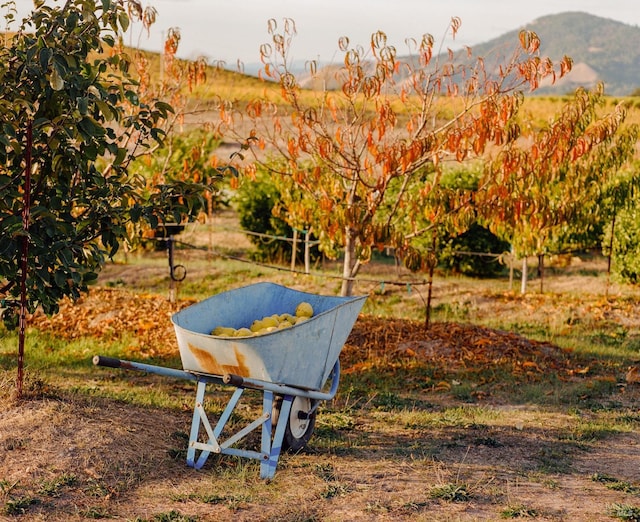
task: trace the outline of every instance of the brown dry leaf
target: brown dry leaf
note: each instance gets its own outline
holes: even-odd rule
[[[193,300],[180,300],[174,303],[161,296],[148,294],[139,294],[121,289],[95,287],[75,302],[66,299],[61,302],[59,313],[49,318],[39,311],[30,318],[30,324],[41,330],[53,332],[57,336],[70,340],[82,337],[92,337],[111,340],[121,338],[126,335],[134,336],[136,341],[129,349],[138,356],[145,357],[173,354],[178,353],[173,326],[170,320],[172,314],[193,303]]]
[[[538,364],[532,361],[526,361],[522,363],[522,367],[526,369],[531,369],[535,370],[539,372],[543,372],[542,371]]]
[[[627,383],[640,383],[640,371],[638,367],[634,366],[629,368],[626,374],[625,379]]]

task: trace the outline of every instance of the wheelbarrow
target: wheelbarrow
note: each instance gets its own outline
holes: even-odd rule
[[[202,468],[211,452],[260,460],[260,478],[267,479],[274,477],[281,450],[297,451],[305,447],[313,432],[319,402],[333,399],[338,389],[340,373],[339,355],[367,296],[344,297],[326,296],[303,292],[272,283],[257,283],[218,294],[175,313],[171,318],[176,334],[183,370],[100,356],[93,357],[94,365],[142,371],[196,382],[196,394],[186,459],[187,465],[196,469]],[[255,320],[276,314],[292,314],[300,302],[309,303],[313,309],[313,317],[287,328],[277,329],[257,336],[227,337],[211,334],[215,328],[222,325],[236,329],[245,328]],[[230,435],[227,424],[246,389],[262,393],[262,410],[254,420]],[[205,387],[212,383],[236,387],[214,427],[205,409]],[[258,427],[261,431],[259,448],[247,449],[239,444]]]

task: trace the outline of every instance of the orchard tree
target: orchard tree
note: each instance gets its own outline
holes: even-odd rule
[[[21,395],[23,376],[25,327],[28,314],[40,307],[47,314],[56,313],[61,297],[77,298],[95,278],[105,261],[116,253],[135,225],[145,222],[154,227],[166,220],[179,221],[200,201],[204,186],[185,181],[149,186],[144,178],[129,174],[129,165],[135,157],[148,153],[165,135],[162,125],[172,114],[172,106],[162,101],[145,97],[120,38],[129,25],[129,15],[122,1],[68,0],[58,7],[36,1],[34,10],[0,50],[0,297],[8,307],[2,316],[8,328],[19,327],[17,393]],[[127,2],[134,12],[142,13],[141,6],[136,2]]]
[[[604,89],[601,84],[592,92],[580,88],[548,125],[524,134],[521,139],[510,143],[487,165],[484,181],[489,188],[477,196],[478,208],[494,233],[510,241],[516,255],[525,259],[532,254],[538,256],[543,271],[543,257],[549,245],[569,227],[586,226],[585,209],[593,213],[601,211],[593,203],[602,200],[603,191],[625,162],[632,158],[638,134],[637,125],[624,126],[627,112],[623,104],[617,105],[611,113],[601,114],[604,98]],[[526,273],[523,268],[522,292],[526,292]]]
[[[274,173],[295,194],[302,194],[288,209],[290,224],[300,229],[301,222],[311,227],[327,252],[344,252],[342,295],[351,295],[355,276],[377,246],[394,247],[410,269],[421,269],[428,262],[411,241],[422,233],[417,227],[408,233],[401,232],[397,223],[404,224],[417,213],[428,216],[439,213],[442,203],[435,197],[437,208],[425,207],[429,195],[439,183],[438,176],[427,180],[422,176],[424,169],[434,167],[437,172],[444,160],[462,161],[482,155],[489,147],[503,147],[518,136],[513,121],[523,98],[521,89],[535,89],[542,78],[564,74],[572,65],[567,57],[558,66],[538,56],[539,38],[531,31],[522,31],[518,48],[507,57],[485,66],[485,57],[456,57],[453,52],[434,53],[435,40],[430,34],[408,42],[411,59],[401,60],[383,32],[373,34],[368,48],[352,46],[346,37],[340,39],[339,48],[343,55],[343,64],[329,75],[312,61],[309,68],[316,85],[324,84],[324,88],[312,92],[302,88],[301,81],[289,70],[288,53],[296,32],[294,21],[286,19],[281,33],[273,19],[268,26],[273,41],[261,47],[264,75],[280,84],[280,97],[256,99],[248,105],[243,123],[252,125],[246,146],[254,151],[259,162]],[[414,206],[405,195],[417,184],[421,193]],[[460,20],[453,17],[450,28],[454,38],[460,26]],[[461,201],[463,208],[470,203]]]
[[[599,198],[591,202],[583,211],[583,222],[592,225],[591,215],[599,216],[600,221],[596,224],[604,228],[602,235],[602,251],[608,257],[607,272],[607,295],[609,288],[609,284],[612,268],[612,261],[615,256],[615,272],[625,280],[637,282],[640,272],[637,268],[638,264],[637,248],[640,243],[631,241],[636,236],[638,196],[640,192],[640,163],[636,161],[616,175],[603,189]],[[632,265],[636,267],[630,276],[628,268]]]

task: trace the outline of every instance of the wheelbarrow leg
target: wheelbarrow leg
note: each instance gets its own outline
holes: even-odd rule
[[[220,453],[222,450],[218,440],[225,426],[237,404],[243,392],[243,388],[237,388],[217,422],[215,428],[212,428],[203,406],[206,386],[206,382],[199,381],[197,387],[196,398],[188,448],[187,453],[187,465],[199,470],[203,467],[211,451]],[[199,443],[198,441],[201,424],[203,425],[208,436],[206,444]],[[197,460],[195,460],[197,448],[202,450]]]
[[[204,409],[204,399],[207,382],[199,381],[197,385],[196,396],[189,441],[187,452],[187,465],[196,469],[202,469],[211,452],[228,454],[260,460],[260,477],[264,479],[274,478],[292,408],[295,397],[289,394],[282,396],[277,422],[274,429],[272,418],[274,410],[274,392],[267,390],[263,390],[263,411],[261,416],[223,442],[219,442],[219,437],[242,395],[245,388],[236,388],[226,407],[220,416],[214,429],[211,425]],[[260,452],[251,451],[230,447],[257,427],[261,427],[261,443]],[[207,443],[199,442],[200,431],[203,426],[206,433]]]
[[[286,425],[289,421],[289,418],[293,396],[285,395],[283,399],[273,439],[271,440],[272,425],[270,420],[263,426],[262,435],[262,452],[269,456],[267,461],[262,461],[260,475],[262,479],[270,479],[275,475],[276,469],[281,451]],[[263,412],[273,412],[273,392],[265,391],[263,397]]]
[[[197,385],[195,402],[189,441],[189,445],[187,451],[187,465],[199,469],[204,463],[204,461],[200,464],[200,460],[202,460],[203,456],[205,461],[208,456],[208,452],[202,451],[197,464],[195,460],[196,452],[194,445],[198,440],[199,433],[202,416],[202,409],[201,407],[204,401],[204,397],[206,386],[206,382],[199,381]]]

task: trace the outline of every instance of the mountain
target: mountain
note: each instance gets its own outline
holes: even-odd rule
[[[481,56],[496,49],[514,46],[518,41],[519,32],[523,29],[534,31],[541,39],[540,56],[547,56],[556,61],[567,55],[573,59],[573,69],[569,74],[554,85],[543,85],[536,93],[560,93],[572,91],[578,86],[591,87],[600,81],[604,81],[606,93],[612,95],[628,95],[640,87],[640,28],[612,20],[580,12],[569,12],[541,17],[526,25],[485,43],[472,47],[474,55]]]
[[[493,63],[505,63],[519,45],[519,34],[522,29],[532,30],[539,36],[541,43],[539,54],[543,57],[549,57],[556,63],[566,55],[573,59],[573,70],[554,84],[548,82],[541,84],[534,94],[562,94],[573,91],[579,86],[591,88],[601,81],[605,83],[605,93],[614,96],[629,95],[640,88],[640,28],[612,20],[580,12],[568,12],[541,17],[522,27],[517,28],[489,41],[472,46],[473,56],[486,58],[485,63],[488,67]],[[299,76],[302,87],[320,88],[324,85],[330,88],[336,88],[334,76],[338,66],[330,66],[320,71],[315,78]],[[462,64],[466,58],[466,50],[455,52]],[[412,58],[407,56],[398,56],[398,61],[412,63]]]

